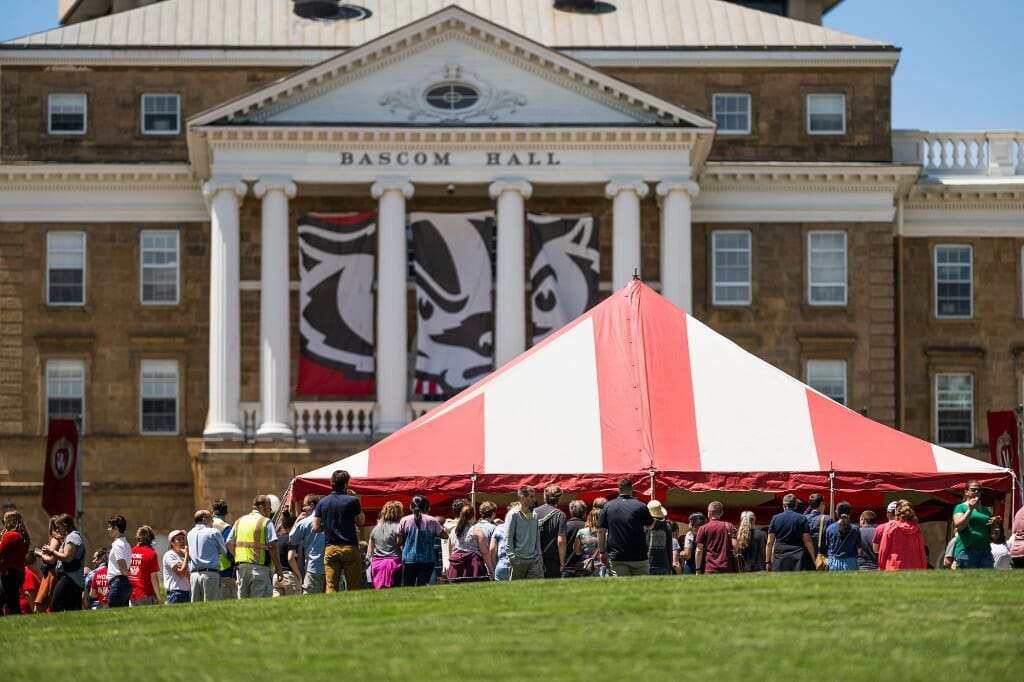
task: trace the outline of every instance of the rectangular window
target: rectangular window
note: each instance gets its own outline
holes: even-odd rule
[[[971,318],[973,313],[972,308],[972,247],[963,245],[940,245],[935,247],[935,302],[936,318]]]
[[[84,396],[85,366],[82,360],[52,360],[46,362],[46,406],[47,424],[50,419],[74,419],[80,432],[83,430],[84,418]]]
[[[141,102],[142,132],[149,135],[173,135],[180,133],[180,97],[176,94],[143,94]]]
[[[808,261],[809,303],[813,305],[845,305],[847,301],[847,234],[842,231],[816,231],[808,233]]]
[[[82,134],[86,133],[87,113],[87,100],[85,94],[49,94],[48,131],[52,134]]]
[[[969,374],[936,374],[935,395],[936,417],[936,442],[941,445],[954,446],[972,446],[974,442],[973,429],[973,376]]]
[[[713,99],[713,118],[718,124],[717,132],[725,134],[749,134],[751,130],[751,102],[750,95],[744,94],[714,94]]]
[[[85,305],[85,260],[86,236],[84,232],[49,232],[47,236],[47,274],[48,304],[53,305]]]
[[[173,434],[178,432],[178,366],[176,361],[144,360],[141,364],[141,430],[143,434]]]
[[[713,305],[749,305],[751,301],[751,233],[747,231],[713,231],[712,236],[712,277]]]
[[[146,304],[178,304],[179,286],[179,236],[177,231],[147,231],[141,231],[141,263],[140,267],[141,277],[141,303]]]
[[[845,134],[845,94],[813,94],[807,96],[807,129],[809,134]]]
[[[808,360],[807,365],[807,385],[842,405],[847,405],[847,392],[846,362],[841,360]]]

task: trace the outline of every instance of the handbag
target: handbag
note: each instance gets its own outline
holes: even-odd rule
[[[824,538],[824,534],[823,530],[825,517],[822,513],[819,525],[819,531],[818,550],[815,559],[815,571],[828,571],[828,558],[822,551],[822,545]]]

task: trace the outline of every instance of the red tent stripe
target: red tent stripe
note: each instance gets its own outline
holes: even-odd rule
[[[649,466],[642,458],[643,407],[639,396],[639,377],[641,369],[637,364],[639,357],[636,345],[643,340],[636,338],[631,322],[630,289],[617,292],[592,311],[599,404],[601,417],[602,471],[632,472]]]

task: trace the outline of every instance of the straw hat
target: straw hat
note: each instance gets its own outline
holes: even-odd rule
[[[649,511],[654,518],[661,519],[665,518],[667,516],[667,512],[661,503],[657,500],[652,499],[647,505]]]

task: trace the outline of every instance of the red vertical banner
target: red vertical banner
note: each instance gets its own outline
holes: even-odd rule
[[[53,419],[49,421],[42,496],[42,506],[48,514],[53,515],[65,513],[75,517],[79,509],[79,448],[77,426],[73,420],[63,419]]]

